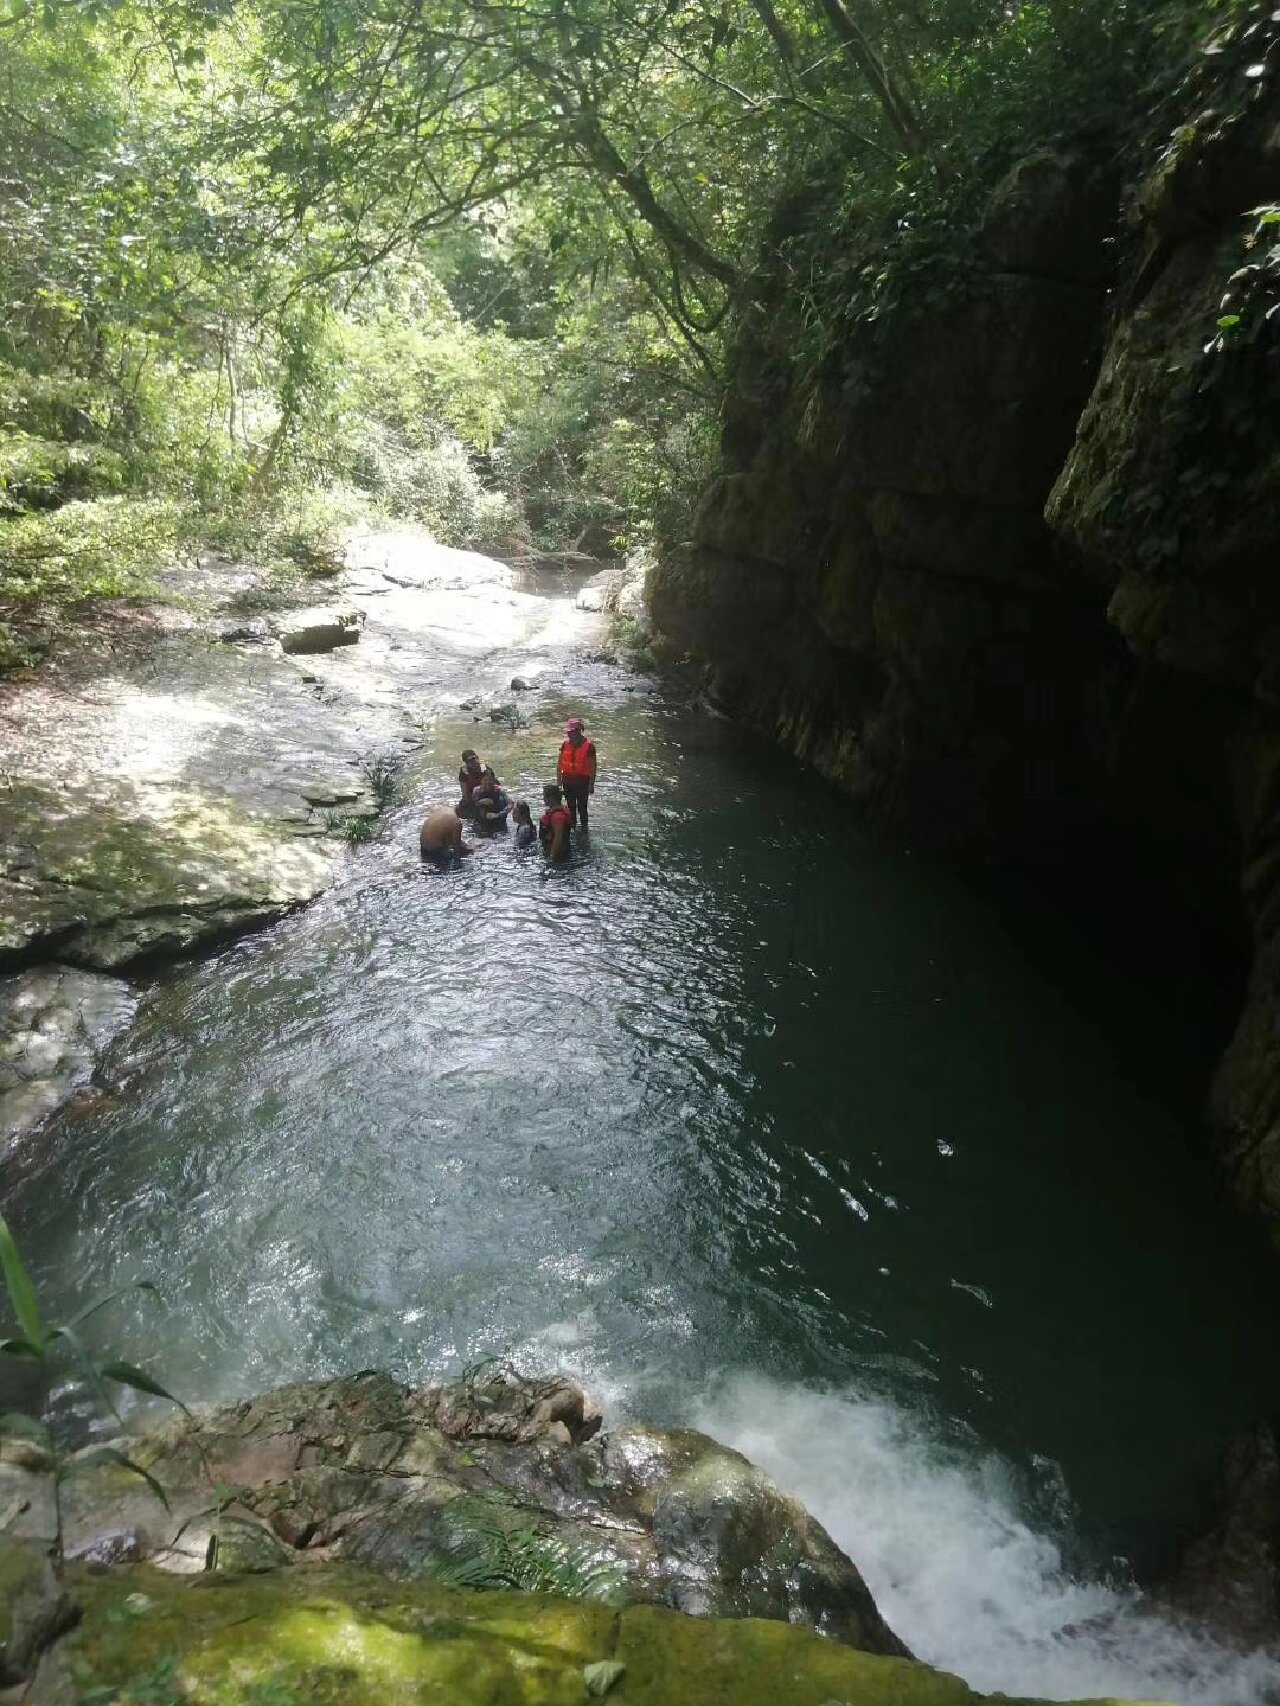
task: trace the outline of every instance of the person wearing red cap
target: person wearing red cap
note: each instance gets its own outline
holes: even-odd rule
[[[579,821],[585,830],[588,826],[588,801],[595,788],[597,769],[595,744],[586,738],[582,719],[575,716],[567,720],[565,727],[566,738],[560,748],[557,767],[557,782],[563,790],[571,825],[576,827]]]

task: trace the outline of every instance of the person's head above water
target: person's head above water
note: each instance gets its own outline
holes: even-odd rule
[[[563,794],[559,784],[549,783],[544,786],[543,793],[544,804],[549,808],[562,804],[563,800]]]
[[[532,824],[531,809],[527,801],[522,800],[517,802],[514,808],[514,821],[518,824]]]
[[[498,786],[498,780],[495,772],[492,766],[485,766],[481,773],[481,779],[483,783]]]

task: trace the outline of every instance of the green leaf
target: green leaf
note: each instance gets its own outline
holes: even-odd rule
[[[93,1361],[75,1329],[70,1323],[63,1322],[53,1328],[48,1335],[46,1343],[51,1344],[59,1338],[66,1340],[88,1377],[103,1407],[119,1422],[121,1418],[103,1380],[97,1364]]]
[[[24,1337],[12,1337],[0,1340],[0,1355],[4,1355],[35,1360],[41,1355],[41,1350]]]
[[[6,1287],[16,1320],[26,1338],[38,1353],[44,1344],[36,1293],[4,1217],[0,1214],[0,1266],[3,1270]]]
[[[39,1419],[23,1412],[9,1411],[0,1414],[0,1435],[32,1439],[47,1448],[49,1441],[48,1429]]]
[[[625,1664],[616,1660],[603,1660],[586,1665],[583,1669],[583,1678],[588,1694],[594,1697],[603,1697],[615,1685],[625,1672]]]
[[[1231,329],[1240,324],[1241,316],[1238,314],[1229,314],[1219,317],[1216,323],[1218,329],[1223,331]]]
[[[99,1365],[98,1372],[102,1378],[172,1402],[186,1414],[191,1414],[183,1403],[144,1370],[126,1361],[117,1359]]]
[[[155,1284],[147,1280],[139,1280],[118,1288],[106,1294],[87,1305],[69,1318],[65,1326],[74,1329],[110,1304],[135,1291],[147,1292],[159,1299],[161,1295]]]
[[[167,1511],[169,1507],[167,1497],[162,1486],[151,1473],[115,1447],[104,1445],[90,1448],[73,1456],[67,1463],[63,1471],[64,1477],[107,1462],[115,1464],[134,1474],[143,1480]]]

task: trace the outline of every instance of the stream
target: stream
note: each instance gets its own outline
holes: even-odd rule
[[[1156,965],[1066,893],[981,892],[912,850],[873,839],[831,789],[755,738],[591,653],[592,623],[575,612],[573,579],[547,574],[524,591],[545,607],[533,638],[471,636],[441,667],[442,695],[372,843],[350,851],[336,885],[307,911],[159,980],[102,1069],[104,1092],[59,1117],[25,1149],[6,1184],[6,1208],[53,1309],[145,1273],[164,1291],[163,1314],[141,1299],[114,1318],[112,1349],[143,1360],[189,1401],[244,1394],[288,1380],[376,1366],[418,1383],[494,1355],[574,1373],[618,1416],[693,1422],[747,1452],[806,1502],[860,1566],[889,1621],[918,1654],[985,1688],[1061,1697],[1111,1693],[1196,1706],[1252,1706],[1280,1681],[1280,1666],[1232,1654],[1147,1608],[1131,1579],[1169,1565],[1231,1436],[1276,1405],[1270,1269],[1252,1231],[1224,1207],[1195,1102],[1225,1008],[1172,951]],[[584,712],[602,760],[591,833],[562,871],[495,839],[453,873],[423,872],[415,842],[424,806],[452,798],[460,748],[475,744],[514,791],[537,798],[569,710]],[[503,699],[516,672],[540,683],[518,699],[521,726],[474,722],[459,701]]]

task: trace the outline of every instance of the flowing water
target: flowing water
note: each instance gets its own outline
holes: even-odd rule
[[[1203,1706],[1253,1706],[1279,1674],[1146,1612],[1127,1575],[1165,1562],[1228,1438],[1274,1403],[1268,1275],[1250,1236],[1221,1205],[1193,1099],[1216,1004],[1174,960],[1155,972],[1127,962],[1123,941],[1061,903],[979,896],[919,856],[872,841],[831,791],[752,739],[605,664],[583,662],[563,588],[545,588],[544,663],[558,684],[522,701],[534,726],[491,732],[457,711],[438,718],[374,844],[352,852],[338,885],[306,912],[161,981],[106,1067],[110,1093],[41,1134],[6,1184],[7,1207],[45,1288],[64,1301],[147,1272],[162,1284],[169,1312],[128,1316],[124,1343],[190,1399],[242,1393],[293,1378],[378,1365],[417,1382],[492,1354],[577,1372],[615,1414],[691,1420],[746,1450],[807,1501],[861,1566],[889,1619],[916,1651],[983,1686],[1063,1696],[1113,1692]],[[548,769],[567,708],[586,709],[603,763],[591,834],[562,871],[493,840],[453,874],[424,873],[414,847],[422,805],[450,797],[459,748],[477,740],[512,788],[532,794]],[[525,653],[473,653],[455,688],[504,683]]]

